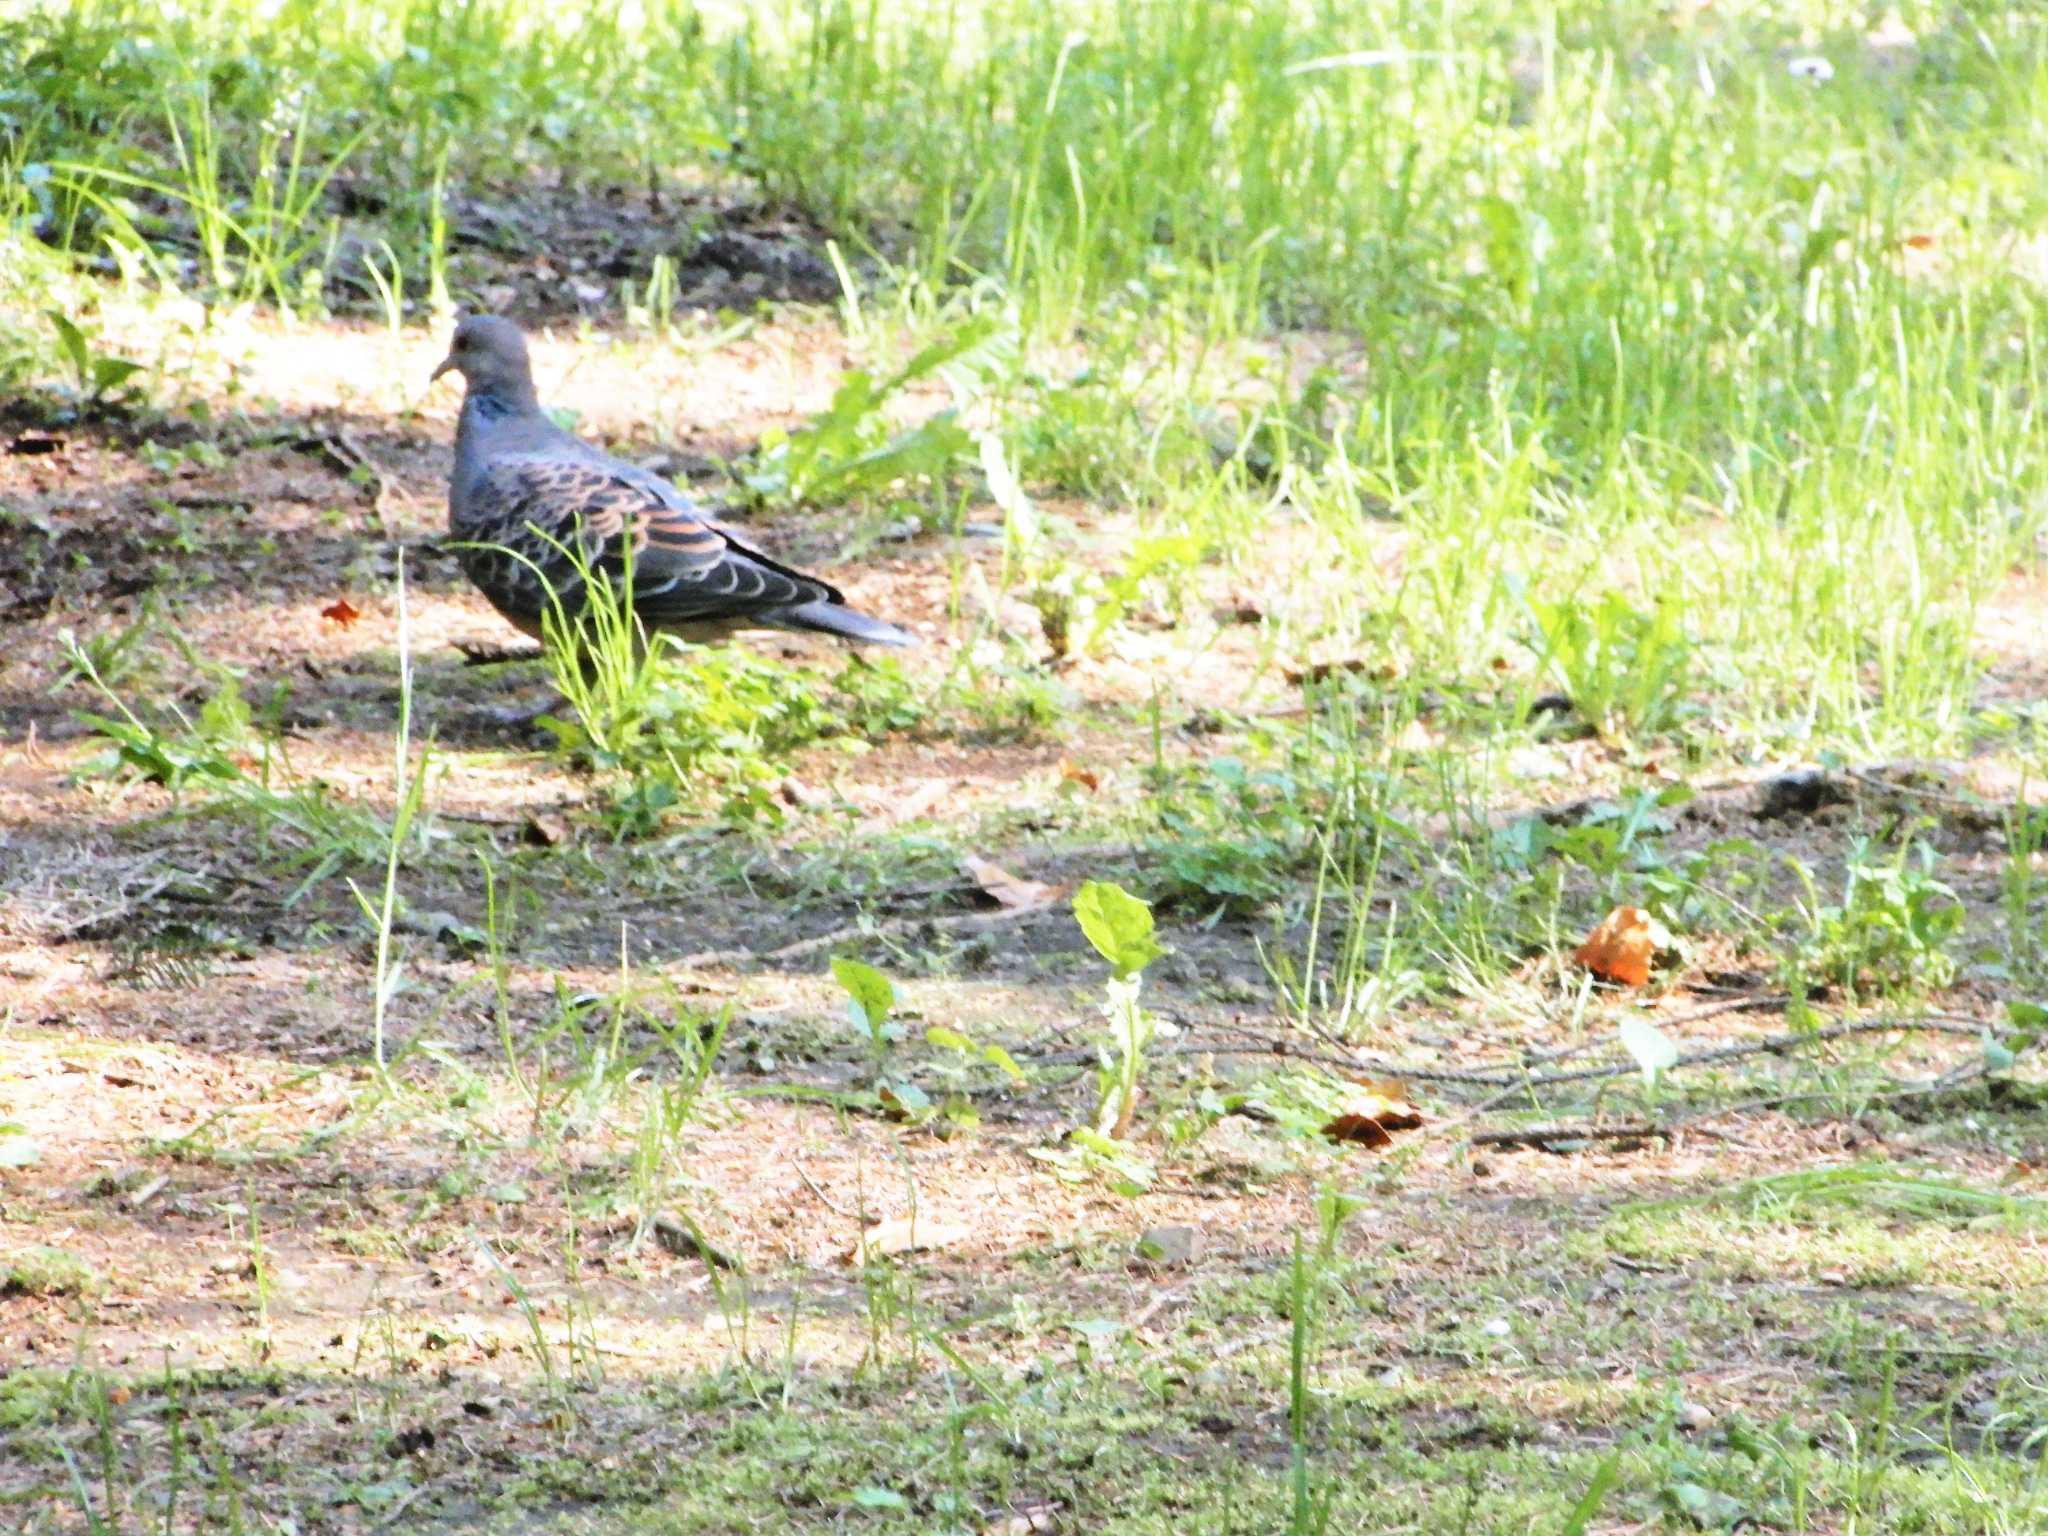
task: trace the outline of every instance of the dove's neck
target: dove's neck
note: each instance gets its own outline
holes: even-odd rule
[[[475,441],[493,424],[517,417],[531,418],[541,414],[537,396],[530,381],[494,382],[481,388],[472,388],[466,395],[458,421],[457,440],[458,451]]]

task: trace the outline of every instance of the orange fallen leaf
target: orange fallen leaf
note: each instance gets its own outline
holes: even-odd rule
[[[1392,1145],[1393,1133],[1418,1128],[1423,1122],[1421,1114],[1409,1099],[1404,1084],[1391,1081],[1376,1081],[1362,1084],[1359,1090],[1347,1100],[1342,1110],[1321,1128],[1321,1134],[1335,1142],[1361,1145],[1376,1150]]]
[[[1333,1142],[1363,1145],[1375,1151],[1391,1146],[1393,1138],[1388,1128],[1369,1116],[1343,1114],[1334,1117],[1321,1128],[1321,1133]]]
[[[1650,914],[1637,906],[1618,906],[1597,924],[1573,954],[1574,960],[1602,978],[1635,988],[1648,983],[1652,959],[1659,945],[1660,933]]]
[[[332,603],[320,610],[322,618],[343,628],[351,627],[363,615],[345,596],[338,598]]]
[[[1908,249],[1924,250],[1932,247],[1937,243],[1935,235],[1924,233],[1909,233],[1901,238],[1900,245]]]
[[[918,1217],[903,1217],[884,1220],[863,1233],[848,1256],[850,1261],[857,1261],[864,1255],[872,1257],[935,1249],[955,1245],[972,1236],[973,1229],[966,1224],[942,1222]]]
[[[968,854],[962,861],[964,870],[983,892],[1005,909],[1016,911],[1030,910],[1049,905],[1063,898],[1069,889],[1066,885],[1035,881],[1012,874],[990,861]]]
[[[1062,782],[1071,782],[1079,785],[1092,793],[1100,789],[1100,777],[1095,771],[1078,764],[1067,758],[1062,758],[1059,763],[1059,771]]]

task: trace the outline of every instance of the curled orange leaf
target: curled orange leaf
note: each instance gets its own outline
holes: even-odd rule
[[[1573,953],[1574,960],[1601,978],[1631,987],[1646,986],[1654,956],[1663,936],[1648,912],[1636,906],[1618,906],[1597,924]]]

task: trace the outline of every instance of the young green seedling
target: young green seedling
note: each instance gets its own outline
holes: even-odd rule
[[[1081,886],[1073,901],[1076,920],[1091,944],[1112,966],[1115,974],[1107,985],[1103,1013],[1111,1028],[1100,1049],[1099,1096],[1093,1131],[1101,1136],[1119,1140],[1126,1134],[1137,1103],[1144,1053],[1154,1034],[1155,1022],[1139,1003],[1142,969],[1165,952],[1154,936],[1154,922],[1149,906],[1113,883],[1090,881]]]

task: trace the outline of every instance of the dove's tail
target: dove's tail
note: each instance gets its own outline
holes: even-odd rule
[[[824,632],[862,643],[908,648],[918,644],[917,638],[905,630],[838,602],[816,600],[775,611],[772,622],[790,629]]]

